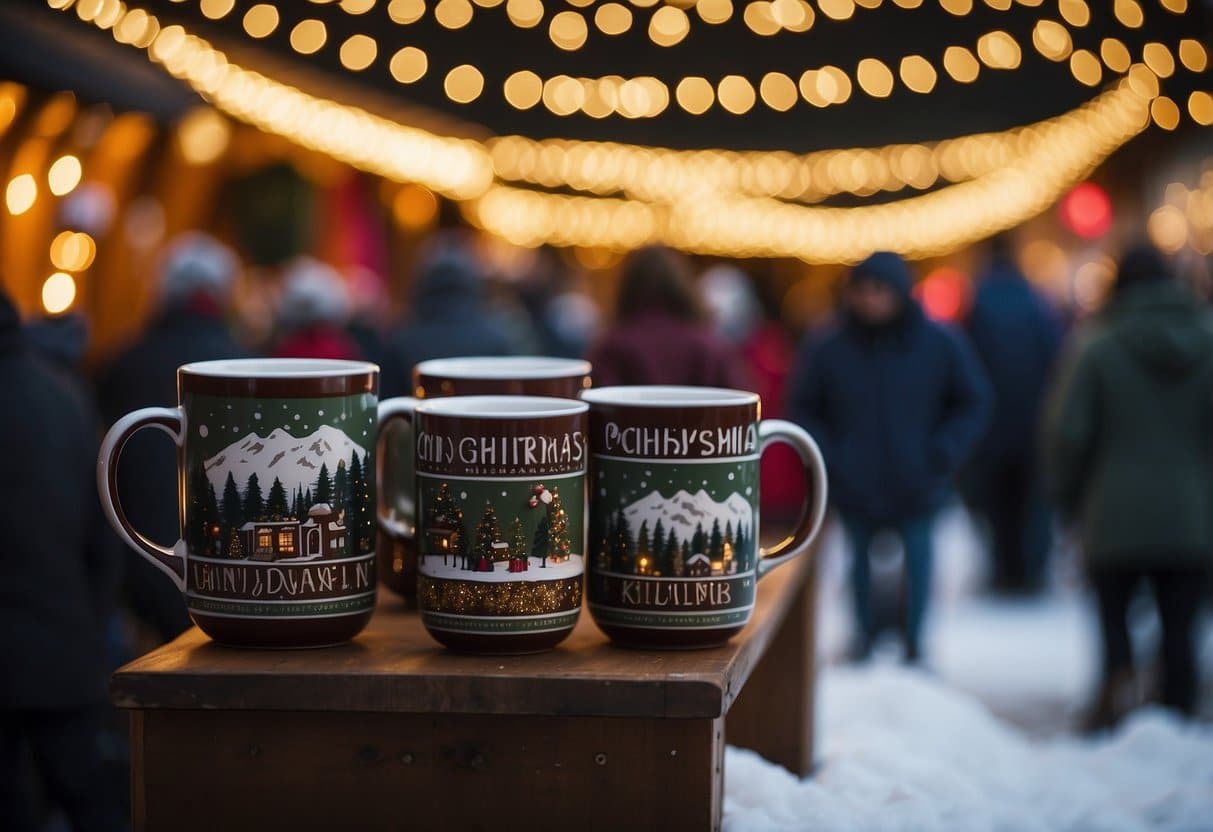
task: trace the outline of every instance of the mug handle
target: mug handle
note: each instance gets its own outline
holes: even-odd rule
[[[171,549],[157,544],[135,529],[128,519],[122,506],[117,487],[117,468],[122,451],[130,438],[143,428],[156,428],[162,430],[172,438],[179,452],[183,446],[185,433],[185,417],[182,408],[151,407],[133,411],[116,421],[102,441],[97,462],[97,484],[103,510],[110,524],[124,542],[172,579],[182,593],[186,588],[186,546],[180,538]]]
[[[377,470],[377,481],[382,482],[382,472],[386,459],[385,451],[386,439],[385,427],[396,420],[402,420],[409,426],[410,434],[412,430],[414,410],[420,401],[413,397],[397,397],[378,403],[378,431],[376,443]],[[383,489],[378,488],[377,520],[381,529],[390,535],[403,540],[412,540],[415,535],[415,524],[411,525],[390,518],[384,508],[385,504]]]
[[[784,443],[796,450],[804,467],[807,491],[806,500],[796,527],[791,535],[768,549],[760,549],[757,570],[758,578],[806,551],[818,534],[826,513],[828,484],[825,464],[818,445],[804,429],[788,421],[776,419],[760,421],[758,428],[760,454],[773,443]]]

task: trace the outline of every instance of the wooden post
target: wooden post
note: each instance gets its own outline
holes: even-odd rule
[[[805,570],[803,584],[787,615],[783,619],[774,638],[728,713],[727,720],[727,743],[751,749],[801,777],[809,775],[814,767],[813,745],[815,682],[815,630],[817,567],[815,557],[812,566]]]

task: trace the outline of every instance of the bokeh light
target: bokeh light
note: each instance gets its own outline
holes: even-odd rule
[[[43,307],[47,313],[54,315],[63,313],[71,307],[76,297],[76,282],[69,274],[62,272],[55,272],[44,281],[41,291],[41,299]]]
[[[1078,185],[1062,198],[1059,208],[1059,215],[1064,225],[1075,234],[1086,239],[1095,239],[1104,235],[1111,227],[1113,219],[1112,203],[1107,193],[1103,188],[1093,182],[1085,182]]]

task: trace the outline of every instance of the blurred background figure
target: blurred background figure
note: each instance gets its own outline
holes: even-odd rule
[[[384,349],[383,334],[392,305],[385,282],[379,274],[363,266],[355,266],[347,271],[349,293],[351,302],[351,314],[345,328],[356,344],[364,359],[377,364],[381,363]]]
[[[992,587],[1000,593],[1033,593],[1046,584],[1048,554],[1052,545],[1051,522],[1041,491],[1035,450],[1042,396],[1060,344],[1060,323],[1042,294],[1030,284],[1013,260],[1008,238],[1000,237],[991,241],[988,264],[979,280],[967,323],[968,335],[993,387],[994,405],[991,424],[962,478],[967,501],[989,528],[993,560]]]
[[[63,811],[75,831],[122,829],[119,806],[102,766],[101,735],[107,699],[105,632],[121,569],[121,558],[104,524],[95,488],[95,469],[99,427],[93,406],[61,369],[48,362],[24,340],[15,308],[0,292],[0,382],[10,394],[9,406],[0,411],[0,455],[5,461],[7,475],[0,479],[0,519],[6,531],[0,554],[0,722],[0,814],[5,830],[38,830],[44,826],[26,767],[33,760],[36,786],[52,806]]]
[[[241,264],[232,251],[214,239],[201,233],[187,233],[172,240],[162,255],[159,271],[159,311],[145,333],[101,371],[98,384],[99,403],[107,425],[134,409],[150,406],[173,406],[177,403],[176,368],[192,361],[245,357],[245,351],[232,337],[225,318]],[[172,545],[180,535],[176,490],[164,486],[176,480],[176,455],[172,443],[146,430],[132,437],[125,449],[118,473],[118,492],[131,523],[161,545]],[[180,592],[165,575],[134,552],[127,550],[124,589],[131,611],[163,641],[170,640],[191,626]]]
[[[545,355],[568,358],[582,358],[601,327],[601,317],[597,304],[585,293],[583,276],[571,270],[558,250],[549,245],[535,250],[533,263],[517,287],[520,301],[529,314],[540,352]]]
[[[785,418],[785,392],[794,354],[794,344],[781,323],[764,305],[749,276],[741,270],[728,264],[719,264],[707,269],[700,278],[699,286],[718,333],[738,349],[752,390],[760,394],[763,418]],[[804,489],[802,469],[795,451],[782,443],[773,446],[763,454],[760,479],[764,522],[772,520],[778,527],[793,522],[801,506]]]
[[[651,246],[634,251],[624,260],[616,304],[615,319],[590,354],[595,386],[656,384],[705,386],[751,389],[737,348],[713,332],[706,313],[695,290],[690,263],[682,253],[660,246]]]
[[[351,316],[351,302],[349,290],[338,272],[327,264],[309,257],[300,257],[293,261],[286,269],[277,311],[278,340],[272,352],[275,357],[351,360],[364,358],[360,347],[346,328]]]
[[[449,233],[437,238],[432,249],[423,260],[414,284],[410,314],[386,340],[381,370],[381,396],[386,397],[412,394],[412,368],[419,362],[430,359],[469,356],[501,356],[513,354],[515,350],[509,334],[485,303],[485,271],[463,236]]]
[[[788,415],[811,433],[822,448],[830,476],[830,496],[848,532],[852,548],[851,580],[858,634],[853,650],[857,659],[868,656],[878,631],[870,597],[869,549],[876,534],[889,529],[903,544],[908,593],[903,629],[906,659],[920,660],[922,627],[929,599],[932,570],[932,521],[953,477],[982,436],[988,422],[991,395],[979,363],[962,336],[928,319],[910,293],[912,278],[907,265],[897,254],[878,252],[854,267],[844,291],[844,308],[839,320],[819,337],[809,339],[801,351],[791,381]]]
[[[1194,711],[1198,686],[1193,627],[1213,554],[1213,318],[1194,296],[1179,286],[1158,251],[1142,245],[1129,251],[1119,263],[1113,294],[1101,312],[1076,336],[1050,406],[1045,452],[1049,491],[1065,519],[1077,524],[1091,582],[1097,596],[1103,643],[1103,682],[1088,717],[1089,729],[1113,726],[1138,700],[1139,683],[1135,676],[1127,616],[1136,588],[1148,578],[1162,625],[1162,703],[1187,715]]]

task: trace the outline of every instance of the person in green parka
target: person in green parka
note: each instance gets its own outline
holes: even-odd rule
[[[1162,624],[1162,704],[1192,714],[1199,689],[1193,632],[1208,569],[1213,565],[1213,318],[1196,297],[1179,285],[1160,253],[1147,246],[1137,246],[1122,257],[1110,300],[1090,324],[1076,334],[1048,407],[1044,448],[1046,485],[1062,516],[1078,526],[1090,580],[1097,597],[1103,642],[1103,680],[1087,722],[1091,730],[1113,726],[1135,704],[1137,690],[1127,620],[1128,607],[1139,582],[1149,581]]]

